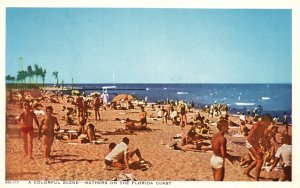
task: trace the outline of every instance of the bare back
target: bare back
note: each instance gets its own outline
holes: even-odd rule
[[[264,125],[257,123],[255,124],[254,124],[250,131],[250,132],[247,139],[248,139],[248,140],[253,146],[258,147],[259,147],[259,141],[262,139],[264,139],[264,134],[267,127]]]

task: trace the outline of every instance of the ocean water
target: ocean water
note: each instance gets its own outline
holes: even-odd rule
[[[146,96],[148,102],[164,101],[168,99],[171,100],[183,100],[187,103],[193,101],[198,106],[204,107],[207,104],[226,102],[229,106],[232,113],[243,112],[247,109],[252,110],[258,106],[262,108],[262,113],[270,113],[274,116],[277,115],[281,118],[285,111],[290,117],[292,113],[292,84],[114,84],[117,86],[117,90],[108,90],[111,95],[110,99],[112,99],[115,93],[124,93],[133,95],[141,99],[145,99]],[[96,91],[102,92],[102,86],[114,85],[112,84],[76,84],[75,86],[84,89],[86,94]]]

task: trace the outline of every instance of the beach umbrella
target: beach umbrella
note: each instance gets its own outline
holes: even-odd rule
[[[115,102],[123,100],[125,101],[129,101],[133,99],[134,98],[130,95],[126,94],[120,94],[116,96],[112,99],[112,102]]]

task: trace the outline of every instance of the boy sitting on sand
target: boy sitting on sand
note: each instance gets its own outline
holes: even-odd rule
[[[54,131],[54,127],[56,123],[58,131],[60,128],[57,118],[54,116],[52,116],[53,112],[53,110],[52,106],[47,106],[46,109],[46,116],[42,119],[41,124],[41,130],[43,147],[43,153],[45,160],[45,164],[49,164],[51,149],[54,139],[55,134]]]

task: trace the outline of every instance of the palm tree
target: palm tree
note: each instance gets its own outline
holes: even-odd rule
[[[28,73],[25,71],[18,71],[17,78],[16,80],[19,82],[25,83],[26,81],[27,76],[28,78]]]
[[[7,75],[6,77],[6,81],[10,82],[14,82],[15,81],[15,77],[10,75]]]
[[[51,74],[55,77],[56,81],[56,85],[58,88],[58,72],[56,71]]]
[[[19,60],[20,66],[20,71],[23,71],[23,57],[19,57],[18,62]]]
[[[31,65],[30,64],[27,68],[27,75],[28,73],[30,88],[31,86],[31,81],[34,74],[33,70]]]
[[[36,77],[36,82],[35,82],[37,85],[38,81],[38,77],[41,76],[40,73],[40,67],[36,64],[34,64],[34,71],[33,72]]]
[[[41,67],[41,74],[43,85],[44,88],[44,84],[46,73],[46,69],[43,70]]]

